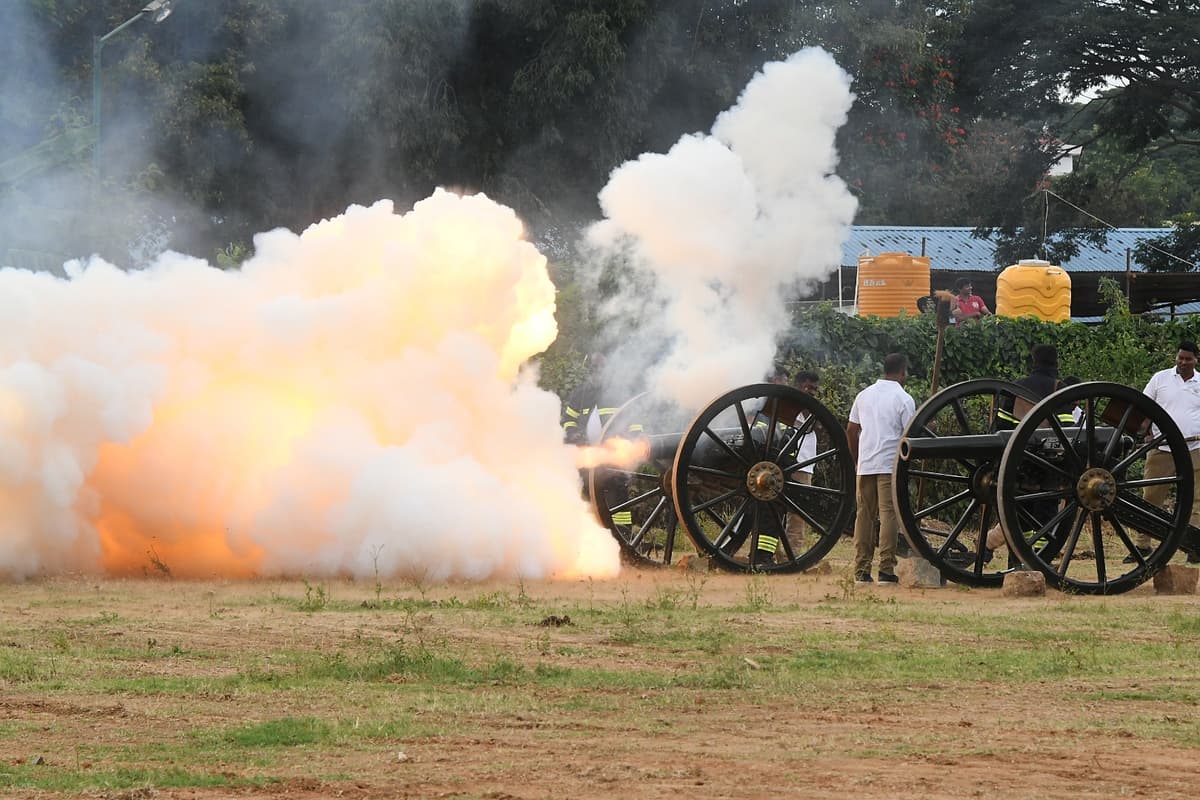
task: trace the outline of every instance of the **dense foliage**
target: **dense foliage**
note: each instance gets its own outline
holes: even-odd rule
[[[1173,221],[1180,225],[1178,233],[1159,244],[1176,258],[1144,248],[1136,257],[1154,269],[1195,269],[1200,257],[1200,236],[1194,232],[1195,194],[1190,178],[1177,181],[1174,166],[1194,163],[1200,148],[1200,20],[1192,0],[976,0],[954,45],[964,66],[960,78],[964,105],[980,116],[1013,115],[1027,125],[1037,125],[1048,163],[1076,145],[1085,148],[1081,173],[1054,182],[1057,194],[1091,214],[1082,214],[1064,202],[1047,207],[1030,182],[1012,187],[1020,197],[987,204],[987,225],[997,227],[1009,241],[998,257],[1039,250],[1055,261],[1073,253],[1079,236],[1098,238],[1105,222],[1119,226],[1157,226]],[[1079,104],[1064,107],[1063,97],[1075,98]]]

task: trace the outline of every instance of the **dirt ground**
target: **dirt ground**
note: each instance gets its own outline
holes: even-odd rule
[[[1080,706],[1079,695],[1097,688],[1070,680],[997,683],[982,675],[953,686],[894,686],[886,706],[864,695],[838,706],[807,695],[727,694],[714,703],[701,691],[675,690],[670,703],[649,692],[612,691],[612,698],[588,698],[612,711],[548,714],[540,710],[564,697],[530,697],[528,711],[473,712],[460,729],[471,733],[379,742],[378,747],[300,749],[272,765],[274,784],[242,788],[89,789],[84,796],[108,798],[431,798],[716,798],[987,798],[1192,797],[1200,774],[1200,744],[1186,746],[1124,730],[1110,708]],[[0,588],[8,648],[72,618],[102,612],[130,621],[130,629],[103,634],[172,643],[184,651],[227,653],[307,646],[350,638],[363,617],[333,612],[305,614],[247,598],[305,595],[300,582],[213,582],[113,581],[58,579]],[[311,708],[270,708],[271,698],[209,697],[171,709],[178,699],[154,693],[90,694],[61,690],[33,696],[18,682],[0,682],[0,725],[33,723],[37,736],[0,737],[0,764],[22,764],[36,752],[58,765],[78,758],[79,743],[118,743],[147,734],[175,741],[190,727],[284,714],[355,713],[353,708],[330,709],[319,696],[311,698]],[[625,571],[617,580],[526,583],[519,587],[539,606],[638,603],[696,590],[696,578],[677,571]],[[874,586],[867,591],[905,603],[925,604],[968,614],[977,608],[1049,602],[1050,598],[1009,600],[990,590],[922,590]],[[837,574],[762,578],[774,604],[815,604],[845,590]],[[713,574],[703,577],[702,604],[730,608],[730,625],[743,624],[748,577]],[[472,637],[527,651],[532,634],[526,626],[519,630],[464,631],[448,628],[437,633],[469,645]],[[420,588],[426,598],[514,593],[512,583]],[[181,662],[168,659],[129,665],[131,672],[223,670],[219,659]],[[792,619],[786,612],[766,616],[775,648],[785,649]],[[608,649],[598,667],[637,667],[638,653]],[[1059,723],[1082,716],[1109,723],[1083,732]],[[332,596],[371,595],[371,585],[332,586]],[[1187,615],[1198,611],[1195,597],[1162,597]],[[1148,586],[1103,603],[1146,603]],[[232,775],[256,775],[253,764],[211,766]],[[1185,724],[1196,724],[1197,708],[1186,705],[1174,711]],[[48,793],[25,791],[6,796],[47,797]],[[423,714],[455,713],[426,704]]]

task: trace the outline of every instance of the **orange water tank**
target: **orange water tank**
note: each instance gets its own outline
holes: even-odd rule
[[[904,253],[883,253],[876,256],[859,257],[858,271],[857,312],[860,316],[896,317],[903,310],[910,315],[917,316],[919,312],[917,300],[930,294],[930,258],[922,256],[914,256]]]
[[[1022,260],[1002,271],[997,280],[996,303],[996,315],[1009,317],[1032,316],[1049,321],[1069,321],[1071,314],[1071,280],[1069,274],[1059,267],[1040,260]]]

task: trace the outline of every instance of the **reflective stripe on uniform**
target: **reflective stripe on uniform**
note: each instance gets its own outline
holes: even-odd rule
[[[577,418],[579,416],[580,412],[568,406],[565,411],[566,415],[573,418]]]
[[[1074,425],[1075,422],[1073,413],[1069,412],[1066,412],[1057,414],[1057,419],[1060,424],[1065,424]]]
[[[757,550],[765,552],[772,553],[776,552],[780,540],[776,537],[760,534],[758,538]]]
[[[611,415],[617,412],[619,409],[615,407],[602,407],[597,409],[598,413],[602,415]]]
[[[632,511],[620,511],[612,514],[613,523],[619,525],[632,525]]]
[[[1004,409],[999,409],[996,413],[998,418],[1004,421],[1014,423],[1019,423],[1020,419]]]

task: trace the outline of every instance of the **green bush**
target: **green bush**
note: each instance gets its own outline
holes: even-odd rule
[[[945,331],[943,352],[938,379],[938,389],[969,379],[990,378],[1013,380],[1027,374],[1029,350],[1037,343],[1049,343],[1058,347],[1061,375],[1076,375],[1085,380],[1112,381],[1141,389],[1154,371],[1172,365],[1179,341],[1200,339],[1200,316],[1169,320],[1131,314],[1117,282],[1102,279],[1100,290],[1109,307],[1103,321],[1092,326],[1074,322],[1052,323],[1029,317],[1013,319],[993,316]],[[855,394],[881,376],[882,357],[891,352],[902,352],[909,358],[910,376],[906,388],[920,404],[931,395],[937,338],[936,320],[932,314],[888,318],[848,316],[824,304],[794,313],[792,327],[781,337],[777,359],[792,374],[801,369],[815,369],[822,377],[818,398],[840,419],[846,419]],[[542,385],[564,396],[582,377],[582,347],[556,344],[542,361]]]

